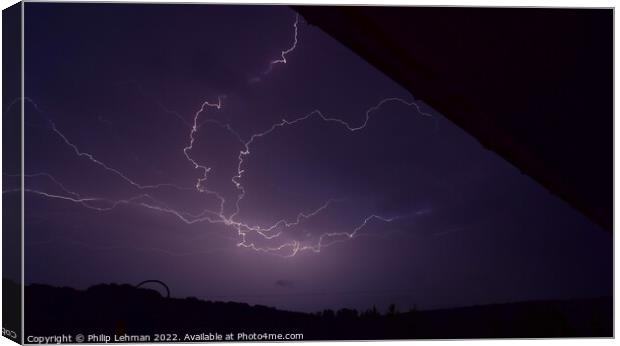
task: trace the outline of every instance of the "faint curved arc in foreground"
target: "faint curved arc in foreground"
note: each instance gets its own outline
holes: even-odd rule
[[[163,282],[159,280],[145,280],[136,285],[136,288],[139,288],[145,284],[150,283],[156,283],[164,287],[166,291],[166,298],[170,298],[170,290],[168,286]]]

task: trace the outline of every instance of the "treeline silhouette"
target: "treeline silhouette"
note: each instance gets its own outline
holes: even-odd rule
[[[401,311],[395,304],[382,311],[376,307],[361,311],[350,309],[328,310],[312,313],[284,311],[265,306],[231,302],[215,302],[189,298],[164,298],[157,291],[128,285],[104,284],[93,286],[85,290],[32,284],[25,287],[25,335],[53,335],[65,333],[120,335],[175,333],[182,339],[185,334],[220,333],[304,333],[304,340],[333,340],[490,338],[592,337],[613,337],[613,306],[611,297],[588,299],[524,302],[421,311],[413,307]],[[16,284],[4,281],[5,287]]]

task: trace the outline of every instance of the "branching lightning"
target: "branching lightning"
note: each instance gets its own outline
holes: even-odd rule
[[[91,154],[86,152],[81,151],[76,145],[69,141],[65,135],[60,131],[58,129],[54,123],[50,121],[51,127],[53,132],[57,134],[64,142],[67,146],[71,147],[77,156],[84,157],[97,165],[114,174],[118,176],[125,181],[136,188],[141,190],[148,189],[156,189],[164,187],[168,187],[175,188],[181,190],[188,190],[189,188],[180,186],[173,184],[168,183],[164,183],[152,185],[143,185],[136,182],[128,177],[117,169],[111,167],[97,159]]]
[[[271,73],[276,65],[281,64],[287,64],[288,61],[286,57],[296,49],[298,44],[299,22],[299,14],[296,14],[295,20],[293,24],[294,31],[293,40],[291,46],[284,50],[280,51],[280,57],[276,59],[270,61],[267,69],[262,72],[263,77]],[[262,80],[262,76],[260,76],[254,77],[250,80],[250,83],[256,83]]]
[[[295,21],[293,25],[294,29],[294,39],[292,45],[288,48],[282,51],[281,50],[280,58],[271,61],[267,69],[263,74],[266,75],[270,73],[273,69],[275,65],[280,64],[286,64],[287,62],[286,56],[292,52],[297,48],[298,40],[298,30],[299,18],[299,14],[296,14]]]
[[[204,101],[193,116],[193,121],[189,123],[177,113],[166,109],[167,113],[172,113],[190,127],[187,144],[182,151],[185,158],[193,169],[201,172],[193,187],[184,187],[169,183],[151,184],[141,184],[130,178],[120,170],[109,165],[98,159],[95,155],[82,150],[57,128],[55,123],[50,120],[51,130],[79,157],[84,158],[119,178],[141,192],[130,198],[116,200],[105,198],[84,196],[70,189],[49,173],[43,172],[24,175],[29,179],[44,177],[50,180],[62,193],[55,193],[26,188],[25,192],[52,199],[75,203],[97,212],[107,212],[123,205],[133,205],[157,212],[172,215],[187,225],[200,223],[221,224],[235,230],[240,240],[237,245],[244,248],[285,257],[291,257],[305,251],[320,252],[324,248],[355,237],[372,221],[390,223],[398,218],[373,214],[369,215],[350,231],[326,232],[319,235],[317,244],[306,244],[299,240],[285,240],[287,231],[318,215],[340,200],[330,199],[312,211],[299,212],[294,220],[281,219],[268,226],[251,225],[237,219],[241,209],[241,203],[246,194],[246,189],[240,181],[244,173],[244,160],[251,155],[251,147],[261,139],[268,136],[278,130],[294,126],[302,126],[305,121],[314,117],[324,122],[337,124],[350,133],[360,131],[367,127],[372,114],[388,103],[395,103],[414,108],[417,114],[428,117],[433,116],[422,111],[417,103],[394,97],[386,98],[366,110],[362,122],[355,126],[340,118],[327,116],[318,109],[294,119],[284,119],[269,126],[266,130],[252,134],[246,141],[228,124],[224,124],[208,116],[210,112],[216,112],[222,109],[224,97],[220,95],[216,102]],[[213,167],[199,161],[191,155],[200,130],[205,124],[214,124],[231,133],[242,145],[243,149],[238,152],[236,173],[229,179],[238,191],[235,201],[227,201],[223,194],[208,187],[208,179]],[[167,187],[185,191],[194,191],[215,197],[219,203],[219,210],[207,210],[194,214],[171,207],[142,191],[159,189]],[[277,64],[287,64],[287,56],[298,47],[299,14],[293,23],[294,39],[290,47],[281,51],[280,58],[271,61],[263,75],[269,74]],[[257,245],[248,235],[258,236],[266,244],[280,239],[281,244],[273,246]],[[234,204],[234,210],[229,216],[225,215],[225,205],[230,202]],[[25,99],[32,103],[40,113],[39,107],[31,100]],[[19,189],[2,191],[8,193],[19,191]]]

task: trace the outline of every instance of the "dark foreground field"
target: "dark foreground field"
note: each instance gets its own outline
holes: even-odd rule
[[[353,310],[324,311],[316,314],[283,311],[263,306],[252,306],[241,303],[204,301],[193,298],[164,298],[157,291],[125,285],[96,285],[84,291],[33,284],[25,287],[25,311],[26,335],[86,334],[101,333],[109,335],[175,333],[181,338],[186,334],[217,333],[304,333],[304,340],[350,339],[461,338],[519,338],[542,337],[611,337],[613,316],[612,298],[583,299],[577,300],[524,302],[426,311],[413,311],[399,312],[397,308],[386,314],[371,310],[360,312]]]

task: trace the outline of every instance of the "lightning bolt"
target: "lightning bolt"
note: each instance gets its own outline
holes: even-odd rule
[[[190,153],[196,140],[195,136],[199,129],[198,121],[201,114],[208,108],[222,109],[222,97],[218,97],[218,103],[211,103],[207,101],[203,102],[201,108],[195,113],[192,126],[189,135],[189,144],[182,150],[186,158],[194,167],[194,169],[198,169],[202,171],[202,177],[198,178],[195,187],[197,191],[207,193],[216,197],[220,203],[220,215],[224,213],[225,198],[220,194],[205,187],[203,183],[207,180],[208,175],[212,168],[200,164],[191,157]]]
[[[420,115],[433,118],[431,114],[424,112],[416,102],[394,97],[385,98],[366,110],[360,124],[354,125],[340,118],[327,116],[318,109],[304,115],[290,119],[284,119],[269,126],[264,131],[252,134],[246,141],[229,125],[208,117],[208,112],[216,112],[222,109],[224,96],[219,96],[216,102],[204,101],[194,115],[190,124],[179,113],[169,110],[159,103],[157,104],[168,113],[174,115],[190,128],[187,144],[182,151],[185,158],[193,169],[200,171],[200,175],[192,188],[168,183],[148,184],[138,183],[120,170],[111,166],[96,158],[94,154],[82,150],[60,131],[54,122],[49,121],[52,130],[74,153],[77,157],[84,158],[139,190],[153,190],[167,187],[185,191],[194,191],[215,197],[219,203],[218,211],[205,209],[197,215],[168,206],[147,193],[140,193],[131,198],[117,199],[84,196],[70,189],[49,173],[43,172],[24,175],[29,179],[46,176],[62,193],[54,193],[28,188],[25,192],[52,199],[56,199],[77,204],[97,212],[107,212],[123,205],[138,206],[152,211],[172,215],[187,225],[199,223],[222,224],[235,230],[240,240],[236,246],[284,257],[292,257],[304,251],[319,253],[322,249],[343,241],[355,238],[373,220],[386,223],[394,222],[398,217],[389,217],[373,214],[366,217],[350,231],[334,232],[326,232],[319,235],[317,243],[308,245],[299,240],[286,241],[276,246],[257,245],[255,241],[249,240],[248,235],[256,235],[263,241],[275,241],[286,235],[287,231],[318,215],[340,200],[333,198],[328,200],[314,210],[298,213],[292,221],[281,219],[268,226],[251,225],[237,219],[241,209],[241,204],[246,194],[246,188],[240,183],[245,171],[243,167],[246,158],[251,155],[251,148],[261,139],[277,131],[294,126],[301,126],[306,120],[317,118],[326,123],[335,123],[341,126],[344,131],[350,133],[361,131],[367,127],[373,113],[388,103],[397,103],[407,107],[412,107]],[[231,133],[243,145],[237,156],[237,170],[230,180],[239,192],[234,201],[234,210],[230,216],[225,215],[225,206],[228,202],[222,194],[208,187],[209,176],[213,168],[195,159],[192,154],[200,128],[206,124],[214,124]],[[295,50],[298,44],[299,18],[297,13],[293,26],[294,40],[290,47],[282,50],[279,58],[271,61],[262,75],[270,74],[276,65],[288,63],[287,56]],[[35,106],[36,110],[43,113],[35,102],[28,98],[23,98]],[[3,191],[3,193],[19,192],[17,189]],[[16,103],[9,104],[9,109]]]
[[[292,52],[297,48],[298,40],[298,30],[299,18],[299,14],[296,14],[295,21],[293,25],[294,29],[294,40],[291,46],[285,50],[281,51],[280,58],[275,60],[272,60],[263,74],[266,75],[270,73],[273,69],[275,65],[280,64],[286,64],[287,62],[286,56]]]
[[[293,24],[294,31],[294,35],[293,42],[290,47],[280,52],[280,57],[276,59],[271,60],[266,70],[262,74],[263,77],[271,73],[276,65],[281,64],[286,64],[288,61],[286,57],[296,49],[298,44],[298,36],[299,14],[296,14],[295,20]],[[256,83],[262,80],[262,76],[257,76],[250,79],[250,83]]]
[[[254,226],[235,220],[240,210],[240,203],[246,193],[245,187],[239,182],[244,172],[243,165],[245,157],[251,154],[250,147],[258,139],[269,135],[278,129],[298,124],[309,119],[314,116],[325,122],[331,122],[339,124],[348,132],[354,132],[362,130],[368,125],[372,113],[378,110],[387,103],[399,103],[409,107],[414,107],[420,115],[432,117],[431,114],[423,112],[417,103],[393,97],[384,99],[368,109],[365,113],[363,122],[359,125],[355,126],[339,118],[326,116],[319,110],[315,110],[303,116],[290,120],[284,119],[274,124],[264,131],[251,135],[247,141],[243,142],[244,149],[239,152],[238,159],[237,174],[230,179],[240,192],[235,202],[235,211],[230,217],[226,217],[223,212],[226,199],[218,194],[221,202],[220,206],[219,221],[236,229],[241,241],[237,245],[258,251],[270,253],[278,253],[285,249],[290,248],[292,252],[282,257],[291,257],[300,252],[310,250],[316,252],[343,240],[330,241],[327,239],[340,237],[352,239],[372,220],[379,220],[385,222],[391,222],[397,219],[373,214],[365,218],[362,223],[350,232],[334,232],[321,234],[317,245],[310,245],[302,246],[299,241],[294,240],[275,247],[261,247],[247,240],[247,233],[252,231],[261,235],[263,239],[270,240],[277,238],[282,235],[283,231],[272,233],[279,227],[289,228],[299,225],[302,220],[313,217],[329,207],[333,200],[329,200],[316,210],[310,213],[301,213],[297,215],[296,221],[292,222],[282,219],[267,227]],[[216,193],[203,187],[211,168],[197,162],[189,153],[193,146],[198,129],[197,125],[200,115],[208,108],[219,110],[223,107],[221,97],[217,103],[204,102],[199,110],[194,115],[194,125],[190,133],[190,143],[184,150],[185,155],[195,168],[203,170],[203,177],[196,182],[196,189],[200,192]],[[240,135],[228,125],[223,126],[241,140]]]
[[[151,185],[143,185],[136,182],[128,177],[117,169],[111,167],[96,158],[92,154],[85,152],[81,151],[76,145],[69,141],[69,139],[60,131],[52,121],[49,121],[53,132],[57,134],[63,141],[63,142],[73,150],[77,156],[86,158],[95,164],[116,175],[120,177],[120,178],[136,188],[141,190],[148,189],[156,189],[164,187],[169,187],[174,188],[180,190],[187,190],[191,188],[178,186],[178,185],[167,183],[163,183]]]

